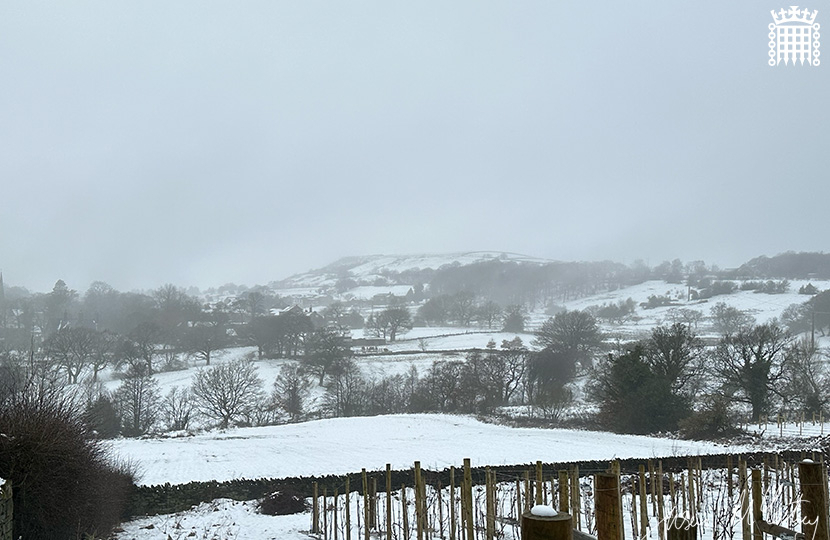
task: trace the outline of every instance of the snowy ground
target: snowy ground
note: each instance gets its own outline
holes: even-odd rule
[[[460,464],[466,456],[476,465],[495,465],[546,461],[609,460],[615,457],[651,457],[743,451],[712,444],[581,431],[518,429],[481,423],[469,418],[443,415],[400,415],[379,417],[322,420],[294,425],[237,429],[179,438],[153,438],[113,441],[112,446],[122,457],[135,459],[144,470],[143,484],[180,483],[196,480],[227,480],[235,478],[275,477],[356,473],[362,468],[377,470],[389,463],[395,468],[409,468],[416,459],[426,468],[439,469]],[[272,517],[256,514],[256,503],[218,500],[180,514],[147,518],[126,524],[118,540],[174,540],[187,538],[264,540],[308,538],[310,515]],[[696,309],[706,316],[718,301],[748,312],[761,324],[777,316],[789,305],[806,301],[808,297],[794,293],[770,295],[744,291],[699,302],[685,302],[685,287],[650,281],[641,285],[565,303],[567,309],[582,309],[632,298],[638,305],[635,318],[620,326],[607,326],[603,329],[616,336],[633,338],[646,335],[654,325],[671,323],[670,309]],[[437,352],[485,347],[491,339],[498,344],[517,335],[479,329],[439,328],[414,328],[398,342],[387,346],[388,354],[356,357],[364,375],[373,378],[407,372],[413,367],[422,374],[434,361],[450,357]],[[790,421],[780,428],[772,418],[767,424],[747,428],[763,438],[823,436],[830,426],[808,420],[803,426]],[[188,386],[197,366],[186,370],[156,375],[163,394],[172,386]],[[267,391],[285,360],[256,361]],[[638,306],[651,295],[666,295],[677,299],[675,306],[644,310]],[[238,348],[219,353],[212,363],[221,363],[254,353],[254,348]],[[533,329],[548,317],[542,313],[532,313]],[[531,344],[533,334],[519,334],[526,346]],[[820,289],[830,288],[830,282],[813,282]],[[795,291],[806,282],[791,282],[791,291]],[[108,380],[105,386],[115,389],[120,381]],[[819,339],[819,346],[830,346],[830,338]],[[699,332],[707,333],[707,323],[703,320]]]
[[[199,480],[357,473],[361,469],[382,470],[388,462],[395,468],[410,468],[415,460],[420,460],[426,469],[442,469],[451,465],[461,466],[464,457],[470,457],[474,466],[531,463],[538,459],[547,462],[636,457],[649,458],[677,455],[750,451],[747,447],[729,447],[708,443],[568,430],[518,429],[482,423],[469,418],[444,415],[397,415],[380,417],[333,419],[276,427],[236,429],[180,439],[119,440],[112,445],[118,453],[139,463],[145,470],[143,484]],[[181,513],[143,518],[124,524],[118,540],[174,540],[187,538],[264,540],[308,538],[310,514],[275,517],[256,514],[256,501],[241,502],[217,500]]]
[[[636,457],[654,457],[728,452],[731,448],[711,443],[573,430],[518,428],[483,423],[465,416],[437,415],[391,415],[386,416],[329,419],[288,425],[224,430],[180,438],[119,439],[111,443],[117,454],[138,463],[145,472],[141,484],[180,483],[196,480],[229,480],[238,478],[283,477],[353,473],[362,469],[381,470],[389,462],[394,469],[409,468],[418,459],[426,469],[440,470],[453,465],[461,465],[464,458],[471,458],[473,466],[531,463],[536,461],[555,462]]]

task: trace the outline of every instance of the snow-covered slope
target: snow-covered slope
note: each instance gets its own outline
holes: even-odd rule
[[[529,463],[537,461],[555,462],[636,457],[645,458],[727,452],[729,448],[711,443],[575,430],[515,428],[483,423],[465,416],[435,415],[393,415],[385,416],[329,419],[289,425],[235,429],[179,438],[120,439],[111,443],[118,454],[139,464],[144,470],[143,485],[212,480],[224,481],[237,478],[282,477],[354,473],[362,468],[379,471],[389,462],[393,468],[408,468],[418,459],[426,469],[440,470],[453,465],[460,466],[465,458],[471,458],[473,466]]]
[[[513,253],[486,251],[467,252],[444,254],[378,255],[345,257],[319,269],[296,275],[270,285],[277,290],[285,290],[309,288],[333,287],[341,279],[352,279],[362,284],[370,283],[379,278],[383,278],[384,273],[398,273],[415,270],[436,269],[452,264],[465,265],[496,259],[506,261],[542,264],[553,261]]]

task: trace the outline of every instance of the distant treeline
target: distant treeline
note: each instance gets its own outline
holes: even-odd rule
[[[741,278],[763,278],[768,279],[775,278],[798,279],[830,279],[830,254],[825,253],[805,252],[796,253],[791,251],[771,257],[761,256],[753,259],[739,267],[730,277]]]

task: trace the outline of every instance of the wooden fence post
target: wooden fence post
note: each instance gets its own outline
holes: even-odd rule
[[[536,485],[535,504],[538,505],[543,505],[543,494],[542,492],[543,488],[542,461],[536,461],[536,480],[535,487]]]
[[[377,478],[373,476],[370,483],[370,509],[369,516],[370,518],[371,528],[377,530],[379,522],[377,512]]]
[[[416,536],[417,540],[423,540],[424,530],[423,523],[424,517],[422,514],[421,483],[422,479],[420,461],[414,461],[415,481],[415,506]]]
[[[753,536],[753,540],[763,540],[763,533],[759,526],[759,522],[763,521],[762,508],[762,477],[760,469],[753,469],[751,474],[752,482],[752,504]]]
[[[571,475],[572,480],[571,491],[572,502],[571,506],[572,510],[572,515],[574,518],[574,525],[576,530],[580,531],[582,530],[581,509],[581,491],[579,485],[579,466],[574,464]]]
[[[570,513],[569,474],[567,470],[558,470],[559,492],[559,511],[565,513]]]
[[[742,538],[750,539],[751,533],[750,521],[749,511],[749,499],[750,489],[747,476],[747,464],[743,459],[739,459],[739,479],[741,506],[741,516]]]
[[[450,501],[450,521],[449,532],[450,540],[456,540],[456,524],[457,520],[456,515],[455,488],[455,470],[454,466],[450,466],[450,485],[449,489]]]
[[[695,522],[675,516],[670,521],[667,531],[668,540],[697,540],[697,525]]]
[[[731,454],[727,456],[727,486],[728,500],[730,504],[732,504],[734,492],[733,480],[732,471],[732,458]]]
[[[810,460],[805,460],[799,463],[799,476],[801,492],[802,531],[808,540],[828,540],[828,520],[825,484],[828,480],[824,477],[821,465]]]
[[[334,493],[333,516],[333,539],[338,540],[338,515],[339,493],[338,488],[335,488]]]
[[[317,482],[313,482],[312,487],[313,491],[312,514],[312,519],[311,534],[319,534],[319,509],[318,490],[318,486]]]
[[[658,461],[657,482],[657,507],[658,511],[657,515],[658,519],[658,536],[659,540],[665,540],[665,517],[664,504],[663,481],[664,476],[663,473],[663,467],[662,460]]]
[[[363,514],[364,536],[364,540],[369,540],[370,536],[370,522],[368,492],[368,482],[366,468],[361,469],[363,501]]]
[[[621,502],[619,480],[615,473],[601,473],[596,475],[595,511],[597,527],[597,540],[622,540],[622,529]]]
[[[571,515],[559,512],[554,515],[546,516],[535,515],[530,512],[525,512],[521,517],[521,540],[573,540],[573,524]]]
[[[673,475],[670,471],[668,474],[668,480],[670,493],[671,505],[671,515],[678,515],[678,507],[676,499],[676,494],[675,483]]]
[[[404,540],[410,540],[409,520],[407,504],[406,497],[406,486],[402,484],[401,491],[402,519],[403,535]]]
[[[351,533],[350,510],[350,478],[347,474],[345,481],[345,536],[346,540],[351,540]]]
[[[489,465],[485,469],[485,490],[486,512],[485,532],[486,536],[486,540],[493,540],[495,533],[495,495],[494,490],[495,488],[492,474]]]
[[[392,540],[392,497],[391,493],[392,489],[391,476],[391,464],[387,463],[386,466],[386,518],[387,540]]]
[[[646,483],[645,466],[641,464],[639,467],[639,477],[640,513],[640,537],[643,539],[647,538],[649,521],[648,518],[648,508],[646,490]]]
[[[474,540],[474,533],[473,510],[471,467],[471,462],[470,458],[464,458],[464,482],[462,503],[463,517],[463,522],[465,525],[465,540]]]
[[[323,491],[323,536],[324,540],[328,540],[328,515],[327,492],[327,486],[323,486]]]

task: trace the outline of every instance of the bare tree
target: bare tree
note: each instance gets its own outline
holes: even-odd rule
[[[122,433],[127,436],[137,436],[145,434],[153,428],[158,419],[159,411],[159,396],[158,383],[143,369],[130,369],[127,375],[115,393],[115,404],[121,418]]]
[[[488,326],[486,328],[492,329],[495,324],[501,320],[503,309],[495,302],[488,300],[479,306],[478,311],[478,319],[482,325]]]
[[[151,376],[154,372],[153,365],[153,360],[159,350],[163,336],[163,332],[160,326],[154,322],[146,321],[139,324],[130,332],[129,337],[133,342],[135,346],[135,350],[144,361],[146,365],[147,374]]]
[[[229,342],[227,330],[228,315],[221,310],[202,315],[201,320],[196,321],[185,330],[183,336],[183,345],[185,349],[200,359],[205,361],[205,365],[209,366],[213,353],[228,346]]]
[[[106,331],[95,333],[95,342],[90,361],[90,366],[93,370],[93,381],[97,383],[98,377],[98,373],[103,369],[112,363],[118,343],[118,336],[112,332]]]
[[[470,326],[477,313],[477,303],[475,294],[469,291],[461,291],[452,296],[449,310],[450,316],[459,325],[465,327]]]
[[[405,306],[394,306],[386,309],[376,316],[370,316],[366,323],[368,331],[379,337],[388,338],[394,342],[399,334],[403,334],[412,328],[412,320],[410,312]]]
[[[827,367],[825,355],[818,350],[809,338],[805,337],[793,345],[788,352],[789,363],[787,373],[787,384],[784,396],[786,401],[801,408],[804,412],[817,414],[827,410],[827,406],[830,401],[830,372]]]
[[[192,392],[199,410],[208,417],[219,420],[222,427],[226,427],[234,420],[249,413],[253,408],[257,406],[261,398],[263,381],[259,378],[256,366],[248,360],[243,359],[201,370],[193,377]]]
[[[326,376],[342,374],[347,367],[348,362],[352,355],[351,350],[347,344],[345,335],[337,329],[332,327],[325,327],[312,332],[306,342],[306,349],[303,361],[307,369],[318,376],[321,387]]]
[[[80,373],[88,366],[96,348],[96,331],[86,328],[71,328],[65,327],[50,335],[44,343],[44,349],[46,353],[57,365],[65,370],[70,384],[77,383]]]
[[[300,422],[304,415],[310,391],[311,384],[299,365],[292,363],[282,366],[273,386],[272,399],[273,406],[288,416],[290,422]]]
[[[175,431],[187,429],[195,412],[195,405],[190,389],[173,386],[163,399],[161,405],[161,410],[168,428]]]
[[[732,306],[727,305],[723,302],[720,302],[711,308],[710,312],[714,329],[723,336],[729,336],[744,330],[755,324],[755,319],[750,315]]]
[[[326,393],[324,397],[324,406],[329,415],[336,417],[346,417],[357,416],[365,413],[368,401],[367,396],[368,386],[358,369],[350,369],[332,378],[326,388]]]
[[[794,339],[774,322],[743,329],[732,335],[727,335],[723,337],[713,353],[714,369],[722,384],[722,391],[751,406],[753,418],[757,419],[762,414],[769,411],[772,394],[780,392],[787,367],[787,350]]]

